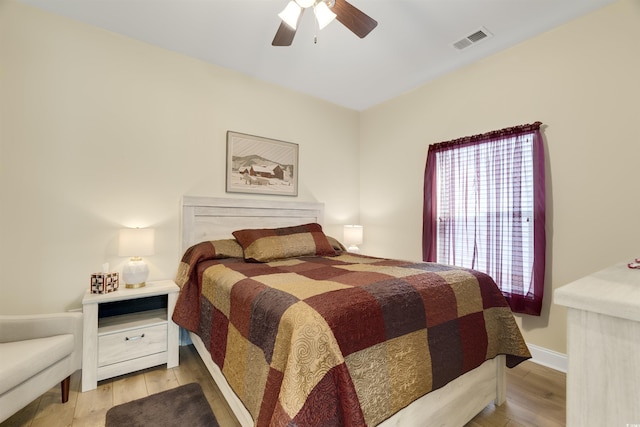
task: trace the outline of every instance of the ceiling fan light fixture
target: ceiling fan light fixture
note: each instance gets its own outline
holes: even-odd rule
[[[284,10],[280,13],[278,15],[282,20],[284,22],[288,25],[295,30],[301,13],[302,9],[296,1],[291,0],[287,5]]]
[[[319,1],[314,7],[314,13],[320,29],[324,28],[336,18],[336,13],[332,12],[324,1]]]
[[[335,19],[338,21],[354,34],[360,38],[366,37],[377,25],[377,21],[373,19],[351,4],[346,0],[289,0],[289,3],[283,12],[277,15],[282,19],[272,42],[272,46],[291,46],[296,33],[296,29],[300,22],[303,14],[306,8],[313,7],[317,23],[317,30],[323,28]],[[314,38],[314,43],[317,39],[317,34]]]
[[[302,8],[307,8],[313,6],[316,1],[317,0],[295,0],[298,5]]]

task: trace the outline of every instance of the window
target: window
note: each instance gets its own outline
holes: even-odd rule
[[[544,285],[545,242],[545,194],[543,146],[539,121],[531,125],[525,125],[429,146],[425,176],[423,260],[475,269],[492,276],[515,312],[540,315]]]

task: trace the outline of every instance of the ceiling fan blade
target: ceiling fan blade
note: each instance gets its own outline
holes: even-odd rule
[[[335,0],[335,4],[331,9],[336,15],[336,19],[360,38],[363,38],[369,34],[377,25],[377,21],[373,19],[346,1],[344,0]]]
[[[272,46],[290,46],[292,43],[296,33],[296,29],[293,28],[287,24],[283,21],[282,21],[278,29],[272,42]],[[298,17],[296,28],[298,27],[301,21],[302,16],[304,12],[304,9],[302,9]]]
[[[272,46],[290,46],[297,31],[284,22],[281,22],[279,27],[272,42]]]

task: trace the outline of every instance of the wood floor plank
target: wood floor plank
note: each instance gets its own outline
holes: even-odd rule
[[[507,369],[507,401],[502,405],[498,407],[492,404],[475,417],[467,426],[472,427],[487,427],[500,426],[509,427],[522,426],[531,427],[535,426],[546,427],[564,426],[566,422],[566,374],[554,370],[534,363],[530,361],[525,361],[513,369]]]
[[[58,385],[4,422],[0,427],[55,427],[59,426],[86,427],[103,427],[107,410],[120,403],[193,382],[200,384],[221,427],[240,427],[193,346],[182,346],[180,350],[180,366],[169,369],[163,366],[100,382],[97,389],[84,393],[80,393],[80,370],[72,376],[69,402],[65,404],[56,403],[55,397],[60,398],[60,389]],[[527,360],[513,369],[507,369],[507,401],[501,406],[489,405],[465,427],[553,427],[565,425],[566,375]],[[69,422],[69,413],[74,414]]]
[[[69,405],[63,406],[63,407],[39,416],[33,419],[33,421],[29,427],[67,427],[72,426],[74,419],[74,414],[75,408]]]
[[[34,425],[36,421],[42,423],[41,419],[53,420],[56,425],[71,425],[73,418],[74,410],[73,412],[74,403],[77,398],[77,393],[72,393],[70,388],[69,399],[73,404],[73,406],[66,404],[62,404],[61,399],[61,390],[59,386],[51,389],[41,396],[37,411],[34,418]],[[70,407],[72,411],[68,411]]]
[[[64,404],[61,401],[61,390],[59,386],[51,389],[41,397],[38,409],[32,422],[31,427],[62,427],[71,426],[73,422],[77,397],[77,393],[72,393],[70,388],[69,401]]]
[[[134,375],[124,376],[119,378],[112,383],[113,393],[113,406],[129,402],[149,395],[145,381],[144,374],[140,375]]]
[[[180,386],[177,379],[173,368],[171,369],[151,369],[144,372],[144,377],[149,395],[154,394]]]
[[[33,401],[24,408],[17,412],[1,424],[2,427],[29,427],[33,420],[37,411],[41,398],[39,397]]]
[[[98,385],[96,389],[78,394],[78,397],[74,414],[73,426],[99,427],[104,427],[106,413],[110,408],[114,406],[113,401],[113,388],[111,382],[105,382]]]

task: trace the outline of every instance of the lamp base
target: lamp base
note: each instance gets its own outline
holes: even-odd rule
[[[144,261],[139,257],[131,258],[129,262],[123,266],[123,279],[126,288],[137,288],[144,287],[147,278],[149,273],[148,267]]]
[[[125,288],[133,289],[138,288],[144,287],[146,284],[146,282],[140,282],[142,283],[132,284],[125,284]]]

